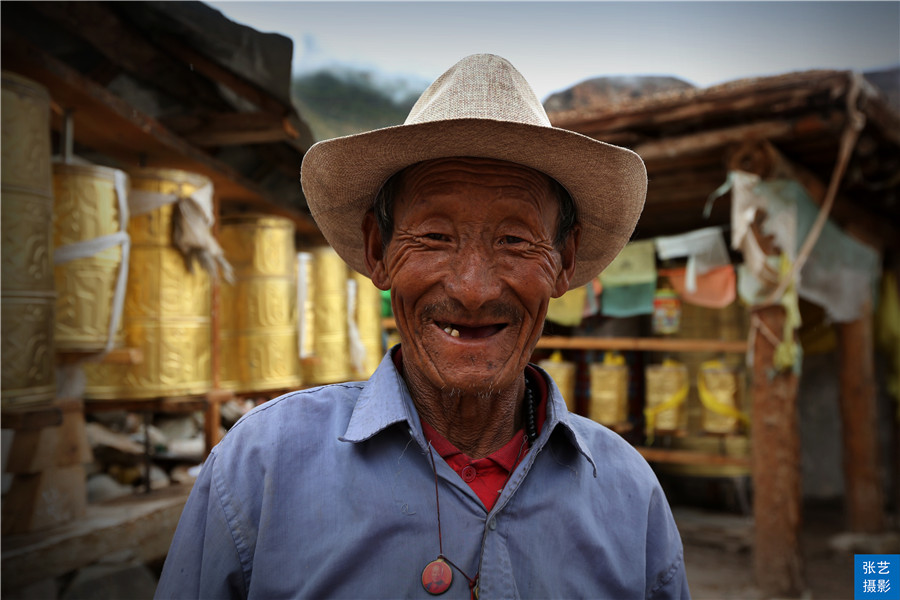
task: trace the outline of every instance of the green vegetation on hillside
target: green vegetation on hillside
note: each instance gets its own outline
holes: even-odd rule
[[[301,116],[309,125],[317,141],[399,124],[404,121],[421,90],[409,90],[409,85],[404,82],[378,83],[370,73],[359,71],[346,71],[338,72],[322,70],[294,77],[292,84],[292,93],[295,104]]]

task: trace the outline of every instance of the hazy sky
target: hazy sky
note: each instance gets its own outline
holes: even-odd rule
[[[701,87],[740,78],[816,68],[871,70],[900,64],[900,2],[712,2],[477,2],[272,2],[218,1],[209,3],[231,19],[262,31],[282,33],[294,40],[294,72],[334,63],[353,65],[390,74],[418,77],[427,84],[462,57],[472,53],[489,52],[506,57],[524,74],[540,98],[592,77],[606,75],[674,75]]]

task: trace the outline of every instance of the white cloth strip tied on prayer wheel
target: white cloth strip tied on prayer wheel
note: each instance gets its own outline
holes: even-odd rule
[[[120,323],[125,299],[128,274],[129,256],[131,243],[127,229],[129,217],[128,188],[128,176],[122,171],[114,170],[114,187],[118,211],[119,231],[114,233],[57,247],[54,251],[54,265],[60,265],[81,258],[88,258],[99,254],[110,247],[121,246],[122,254],[115,284],[106,342],[103,350],[91,359],[99,360],[111,350],[115,341],[115,335]]]

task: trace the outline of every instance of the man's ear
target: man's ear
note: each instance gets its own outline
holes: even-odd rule
[[[580,243],[581,232],[580,225],[576,223],[571,230],[567,239],[560,251],[561,259],[561,268],[557,278],[555,287],[551,296],[554,298],[560,298],[569,288],[569,284],[573,276],[574,276],[577,250]]]
[[[370,210],[365,214],[361,229],[362,229],[366,266],[369,272],[369,276],[376,287],[382,290],[390,290],[390,281],[384,261],[382,238],[373,211]]]

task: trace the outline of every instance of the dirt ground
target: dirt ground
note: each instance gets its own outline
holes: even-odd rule
[[[675,506],[673,510],[684,540],[686,566],[692,595],[697,600],[761,600],[766,598],[754,584],[751,544],[752,540],[752,518],[720,512]],[[805,570],[806,590],[800,597],[806,600],[851,600],[853,596],[853,548],[840,542],[847,539],[843,526],[844,518],[841,506],[804,506],[801,547]],[[895,533],[889,544],[895,544],[897,539]],[[857,547],[859,553],[871,552]]]

